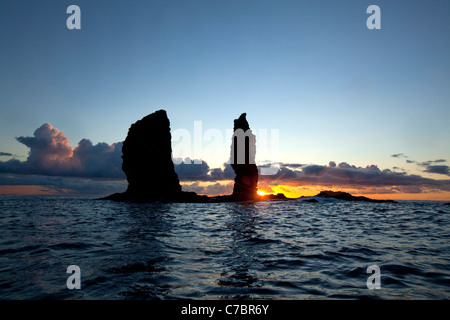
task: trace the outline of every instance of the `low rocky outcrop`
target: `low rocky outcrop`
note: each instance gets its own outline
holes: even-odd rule
[[[354,196],[348,193],[339,191],[321,191],[320,193],[315,196],[315,197],[322,198],[332,198],[340,200],[351,201],[355,201],[376,202],[380,202],[395,203],[395,201],[391,200],[380,200],[372,199],[362,196]]]

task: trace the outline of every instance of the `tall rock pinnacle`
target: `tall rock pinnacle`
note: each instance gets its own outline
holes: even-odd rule
[[[230,162],[232,167],[236,174],[234,187],[232,196],[237,200],[248,200],[257,199],[258,170],[255,163],[256,145],[256,138],[250,128],[244,112],[239,118],[234,120],[234,132],[232,140]]]

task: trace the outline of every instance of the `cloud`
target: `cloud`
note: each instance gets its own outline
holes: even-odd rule
[[[13,154],[5,152],[0,152],[0,156],[13,156]]]
[[[309,165],[302,168],[302,170],[293,170],[282,167],[277,175],[269,176],[260,176],[260,180],[273,185],[278,184],[301,185],[332,186],[352,188],[373,187],[379,187],[387,189],[393,192],[397,190],[410,190],[413,188],[416,190],[434,189],[435,190],[450,191],[450,180],[436,180],[422,177],[418,175],[409,175],[404,172],[397,172],[387,169],[381,170],[375,165],[369,165],[365,167],[359,167],[343,162],[336,165],[333,161],[326,166],[320,165]],[[445,172],[445,168],[440,168],[441,172]]]
[[[125,175],[122,170],[122,142],[115,143],[110,145],[103,142],[94,145],[89,139],[82,139],[75,148],[71,147],[65,134],[49,124],[44,124],[35,130],[33,137],[19,137],[15,139],[29,148],[29,155],[25,162],[13,159],[4,162],[0,160],[0,173],[27,174],[49,176],[121,179],[125,179]],[[194,164],[194,160],[188,159],[175,166],[175,170],[182,181],[214,181],[234,179],[235,175],[230,165],[225,163],[223,169],[219,168],[211,169],[205,161],[200,161],[200,164]]]
[[[211,169],[210,174],[212,180],[234,180],[235,176],[235,173],[230,163],[224,163],[224,169],[219,168],[215,168]]]
[[[424,172],[431,173],[446,175],[450,176],[450,167],[446,165],[431,165],[427,166],[426,170],[424,170]]]
[[[100,143],[93,145],[91,141],[87,139],[82,139],[74,150],[73,157],[78,161],[80,170],[80,175],[90,177],[119,178],[124,178],[125,176],[122,170],[122,142],[120,142],[110,145],[106,143]]]
[[[437,164],[444,163],[447,161],[444,159],[439,159],[435,160],[430,160],[418,163],[417,164],[418,166],[426,168],[423,171],[427,173],[439,174],[444,175],[450,176],[450,167],[446,165],[435,165]]]
[[[191,159],[187,158],[186,160],[175,166],[175,170],[181,180],[197,180],[206,181],[211,180],[211,176],[209,174],[210,170],[209,165],[205,162],[201,160],[201,162],[197,164]]]
[[[444,159],[438,159],[436,160],[430,160],[418,163],[419,166],[427,167],[435,163],[443,163],[447,161]]]
[[[420,162],[413,160],[408,159],[407,158],[406,163],[411,164],[416,164],[417,166],[426,168],[422,171],[428,173],[445,175],[450,176],[450,166],[445,165],[441,164],[447,162],[447,160],[445,159],[441,159],[431,160]],[[403,153],[399,153],[399,154],[390,155],[393,157],[403,157],[408,158]]]
[[[398,158],[409,158],[403,153],[399,153],[395,154],[392,154],[391,157]]]
[[[121,168],[122,161],[121,156],[122,143],[115,143],[111,145],[104,143],[100,143],[93,145],[91,141],[86,139],[81,140],[75,148],[71,147],[67,138],[64,133],[53,127],[49,124],[43,124],[41,127],[35,130],[33,137],[19,137],[15,139],[26,146],[30,149],[27,160],[22,162],[14,159],[4,162],[0,161],[0,173],[33,174],[39,175],[73,177],[106,178],[111,178],[124,179],[125,176]]]
[[[207,185],[203,185],[199,182],[195,182],[191,183],[182,183],[182,187],[184,191],[196,192],[198,194],[211,196],[220,195],[227,195],[232,194],[233,190],[234,183],[233,182],[225,183],[226,184],[220,183],[216,183]]]
[[[300,168],[306,166],[306,164],[302,164],[290,163],[280,163],[281,166],[291,168]]]
[[[178,164],[175,164],[175,170],[178,175],[179,179],[183,181],[210,181],[231,180],[235,178],[235,174],[230,164],[224,162],[224,169],[219,168],[215,168],[211,169],[207,163],[202,160],[198,160],[196,164],[192,159],[186,158],[184,161]]]

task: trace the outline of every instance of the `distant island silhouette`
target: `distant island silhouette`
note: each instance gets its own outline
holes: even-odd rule
[[[293,200],[299,198],[287,198],[283,193],[261,195],[257,195],[258,169],[255,162],[256,146],[256,137],[252,132],[246,117],[246,113],[242,113],[239,118],[234,120],[234,131],[230,151],[230,162],[235,174],[233,193],[231,195],[215,196],[198,195],[197,193],[183,191],[176,173],[172,157],[170,122],[165,110],[158,110],[131,125],[122,148],[122,169],[127,177],[128,185],[127,190],[122,193],[116,193],[100,199],[104,200],[138,202],[153,202],[157,201],[166,202],[201,203],[252,201],[285,200]],[[395,202],[391,200],[376,200],[363,197],[356,197],[344,192],[336,191],[323,191],[314,197],[325,198],[333,198],[348,201]],[[301,197],[308,202],[318,202],[315,198]]]
[[[395,203],[395,201],[391,200],[380,200],[372,199],[362,196],[354,196],[348,193],[340,191],[331,191],[327,190],[329,191],[322,191],[313,198],[305,200],[303,201],[314,202],[319,202],[314,198],[331,198],[340,200],[351,201],[355,201],[374,202],[386,202]]]

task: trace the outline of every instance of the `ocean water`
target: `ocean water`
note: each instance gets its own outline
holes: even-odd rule
[[[299,200],[250,203],[184,204],[136,204],[101,201],[88,198],[0,196],[0,299],[450,299],[450,207],[441,202],[374,203],[331,201],[320,203],[306,203]],[[69,290],[66,285],[68,265],[78,265],[81,271],[81,289]],[[366,283],[369,276],[367,269],[372,264],[380,267],[380,289],[369,290]]]

